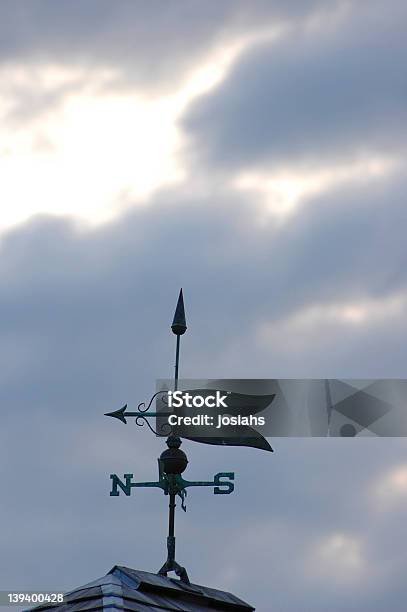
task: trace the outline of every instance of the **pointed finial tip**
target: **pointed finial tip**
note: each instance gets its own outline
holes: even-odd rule
[[[187,329],[185,314],[184,304],[183,297],[183,291],[181,287],[176,308],[173,321],[171,327],[172,330],[175,335],[180,335],[184,334]]]
[[[122,408],[113,412],[107,413],[105,413],[105,416],[108,416],[116,418],[126,424],[127,422],[125,417],[125,413],[127,408],[127,404],[125,404]]]

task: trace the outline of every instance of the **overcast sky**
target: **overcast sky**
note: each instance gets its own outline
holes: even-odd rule
[[[140,481],[156,479],[156,458],[164,445],[132,422],[126,427],[102,416],[127,402],[132,408],[155,392],[155,378],[172,376],[175,340],[169,329],[180,285],[184,290],[189,329],[183,339],[181,375],[193,378],[406,377],[407,340],[406,8],[404,0],[222,0],[216,3],[194,0],[80,0],[5,0],[0,3],[0,306],[1,420],[0,589],[70,589],[104,575],[115,563],[156,572],[165,560],[167,500],[156,490],[138,492],[130,498],[109,498],[109,473],[133,472]],[[205,479],[220,471],[236,470],[235,494],[217,498],[208,490],[190,490],[187,514],[177,513],[177,556],[195,582],[232,591],[264,612],[405,611],[407,464],[405,439],[273,439],[274,455],[251,449],[224,449],[184,442],[190,462],[186,478]]]

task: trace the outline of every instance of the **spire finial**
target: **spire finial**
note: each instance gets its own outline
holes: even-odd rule
[[[186,332],[187,328],[185,314],[183,295],[183,291],[181,287],[178,299],[173,321],[171,328],[174,334],[178,336],[182,335]]]

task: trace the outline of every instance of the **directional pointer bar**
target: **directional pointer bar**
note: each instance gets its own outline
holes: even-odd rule
[[[127,423],[126,418],[133,417],[151,418],[158,417],[163,417],[170,416],[173,412],[144,412],[140,411],[134,412],[126,412],[127,404],[120,409],[109,413],[105,413],[105,416],[108,416],[116,418],[126,424]]]

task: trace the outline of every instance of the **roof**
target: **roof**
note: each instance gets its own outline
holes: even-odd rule
[[[57,605],[41,605],[30,609],[38,612],[48,610],[55,610],[59,612],[86,612],[96,610],[118,610],[136,612],[159,611],[164,610],[176,612],[201,612],[210,610],[219,611],[253,612],[254,608],[231,593],[195,584],[185,584],[179,580],[121,566],[114,566],[105,576],[65,594],[64,603]]]

